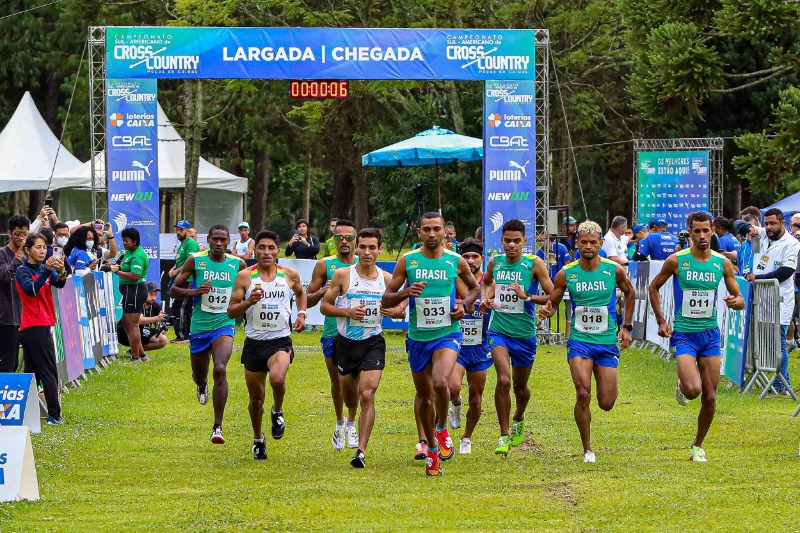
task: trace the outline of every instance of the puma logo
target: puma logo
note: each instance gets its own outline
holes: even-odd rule
[[[147,165],[145,165],[138,161],[134,160],[131,164],[131,166],[135,168],[139,168],[145,171],[148,177],[152,176],[151,175],[150,168],[149,169],[150,165],[155,161],[152,158]]]

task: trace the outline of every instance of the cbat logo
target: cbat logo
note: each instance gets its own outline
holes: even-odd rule
[[[150,137],[142,135],[133,136],[127,135],[120,136],[112,136],[112,147],[125,148],[152,147],[152,142]]]
[[[489,115],[487,121],[488,119],[488,125],[492,127],[496,127],[500,125],[502,122],[502,116],[499,114],[495,113]]]
[[[117,127],[122,126],[124,122],[124,116],[120,113],[112,113],[109,118],[111,126]]]

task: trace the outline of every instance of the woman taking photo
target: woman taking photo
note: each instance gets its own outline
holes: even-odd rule
[[[64,252],[68,262],[74,270],[74,274],[78,276],[82,276],[98,268],[99,264],[98,258],[93,251],[97,242],[97,234],[95,230],[87,226],[81,226],[73,232],[64,248]]]
[[[144,310],[144,305],[148,296],[146,281],[149,264],[149,258],[140,244],[140,235],[137,229],[128,227],[121,232],[125,252],[117,264],[111,266],[111,271],[120,278],[119,287],[122,297],[122,306],[123,310],[122,325],[130,340],[130,358],[135,361],[149,362],[150,358],[145,353],[141,341],[139,322],[140,317]]]
[[[45,260],[48,250],[48,246],[45,237],[38,233],[33,233],[26,238],[23,248],[26,258],[16,272],[16,286],[22,302],[22,311],[19,332],[19,337],[23,350],[25,371],[34,374],[36,379],[42,385],[48,409],[48,424],[57,425],[63,424],[59,399],[55,348],[51,329],[56,323],[51,287],[63,288],[66,280],[66,274],[63,261],[55,256]]]
[[[289,241],[285,254],[288,258],[294,254],[295,258],[300,259],[316,259],[320,249],[319,239],[315,236],[310,234],[308,224],[305,219],[299,219],[296,223],[296,229],[293,236]]]

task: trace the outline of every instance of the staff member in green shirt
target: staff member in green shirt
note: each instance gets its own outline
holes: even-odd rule
[[[200,251],[200,247],[197,241],[192,237],[190,233],[192,229],[190,223],[186,220],[180,220],[175,224],[176,234],[180,244],[176,252],[176,259],[175,266],[169,270],[169,276],[173,281],[180,271],[183,265],[192,254]],[[175,337],[171,342],[174,343],[185,343],[189,342],[189,333],[191,321],[193,305],[193,298],[173,298],[171,304],[171,310],[178,318],[174,325]],[[180,288],[188,288],[192,282],[191,277],[186,285]]]
[[[122,305],[123,311],[122,324],[129,338],[131,359],[146,362],[150,361],[143,348],[139,328],[139,320],[144,308],[144,304],[148,296],[146,285],[146,279],[149,266],[149,258],[140,244],[140,233],[134,228],[128,227],[121,232],[122,240],[125,252],[118,264],[112,266],[112,271],[120,278],[119,287],[122,297]]]

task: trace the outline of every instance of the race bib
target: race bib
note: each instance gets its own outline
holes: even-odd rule
[[[688,290],[683,290],[683,299],[681,312],[683,317],[688,318],[707,318],[713,316],[714,304],[714,299],[715,291],[711,290]]]
[[[274,303],[266,302],[262,300],[255,307],[253,311],[253,329],[257,331],[275,332],[287,329],[286,315],[282,311],[281,307],[279,303]]]
[[[229,303],[232,290],[230,287],[221,288],[219,287],[212,287],[210,292],[202,295],[201,300],[201,310],[208,313],[218,314],[227,312],[227,308]]]
[[[482,344],[482,319],[474,318],[465,318],[461,320],[461,328],[463,336],[462,346],[478,346]]]
[[[524,312],[524,300],[521,300],[511,288],[510,290],[510,285],[497,285],[497,292],[495,300],[495,310],[504,313],[520,314]]]
[[[438,297],[436,298],[416,298],[415,302],[417,322],[417,327],[423,329],[429,329],[445,327],[451,325],[451,321],[449,305],[450,301],[450,297]]]
[[[575,307],[575,313],[574,326],[577,331],[585,333],[597,334],[606,332],[608,329],[608,307]]]
[[[349,324],[352,326],[368,328],[374,328],[379,326],[381,322],[380,309],[380,299],[376,298],[349,298],[350,309],[363,305],[365,308],[365,315],[360,321],[349,319]]]

